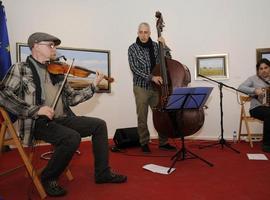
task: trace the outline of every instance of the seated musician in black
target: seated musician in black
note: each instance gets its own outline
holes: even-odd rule
[[[75,90],[67,83],[65,84],[59,99],[54,110],[52,107],[55,98],[63,81],[62,75],[53,75],[48,72],[47,65],[48,61],[56,59],[56,46],[61,43],[60,39],[47,33],[38,32],[32,34],[28,39],[28,44],[31,50],[31,55],[27,57],[26,62],[21,62],[13,65],[3,80],[0,95],[0,104],[10,111],[23,118],[20,129],[21,136],[26,142],[33,135],[35,139],[40,139],[54,145],[54,152],[46,167],[41,174],[41,180],[47,194],[51,196],[61,196],[66,194],[66,190],[59,185],[57,181],[59,177],[69,164],[81,141],[81,137],[85,137],[92,136],[92,144],[94,159],[94,168],[95,182],[99,184],[106,183],[122,183],[127,181],[127,177],[112,172],[109,166],[108,139],[106,122],[101,119],[93,117],[75,116],[72,112],[69,106],[74,106],[91,98],[98,88],[97,86],[103,78],[103,75],[97,72],[94,82],[87,87],[80,90]]]
[[[270,62],[269,60],[264,58],[259,61],[256,66],[257,72],[257,74],[250,77],[241,84],[238,89],[246,93],[251,95],[253,97],[251,101],[250,108],[250,115],[255,118],[259,119],[263,121],[263,143],[262,147],[263,151],[268,152],[270,152],[270,107],[262,104],[263,100],[263,97],[266,89],[264,88],[270,87]]]

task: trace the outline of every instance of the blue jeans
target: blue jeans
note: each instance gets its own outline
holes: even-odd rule
[[[52,156],[47,165],[43,171],[41,175],[41,180],[44,181],[52,179],[57,179],[66,168],[71,160],[79,145],[82,137],[92,136],[92,143],[94,158],[95,174],[96,178],[109,170],[108,157],[108,139],[106,121],[96,118],[80,116],[73,116],[69,117],[58,118],[48,122],[48,124],[45,120],[41,119],[36,120],[34,134],[35,139],[39,140],[43,140],[48,143],[51,143],[54,147],[54,152]]]

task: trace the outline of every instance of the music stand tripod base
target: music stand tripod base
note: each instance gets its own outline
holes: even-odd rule
[[[197,158],[209,165],[211,167],[212,167],[215,165],[206,160],[194,153],[185,148],[184,139],[185,138],[181,137],[182,143],[182,148],[176,152],[176,154],[172,156],[171,160],[173,160],[173,161],[168,171],[167,170],[168,174],[169,174],[172,168],[173,168],[177,161],[180,161],[188,159],[193,159]],[[188,152],[192,157],[187,157]]]
[[[175,88],[173,92],[169,98],[166,106],[166,110],[169,111],[181,111],[187,109],[202,109],[213,88],[211,87],[191,87],[187,88]],[[190,151],[185,148],[184,138],[184,134],[179,134],[181,135],[182,147],[181,149],[177,151],[175,155],[170,159],[174,161],[169,169],[168,172],[169,174],[172,168],[179,159],[180,157],[180,160],[185,160],[188,153],[193,157],[188,157],[191,158],[197,158],[204,162],[210,166],[211,166],[212,168],[213,164],[202,158],[194,153]],[[176,125],[175,129],[181,133],[182,132]]]

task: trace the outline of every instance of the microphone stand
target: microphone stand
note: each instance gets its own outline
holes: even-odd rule
[[[220,104],[220,115],[221,119],[220,121],[221,133],[221,137],[218,143],[216,143],[204,146],[205,147],[199,147],[200,149],[209,147],[219,145],[221,145],[222,150],[224,146],[225,146],[231,149],[237,153],[239,153],[241,152],[235,149],[228,143],[226,141],[224,138],[223,120],[223,103],[222,98],[223,100],[223,94],[222,89],[224,85],[226,87],[242,93],[244,93],[243,92],[233,87],[227,85],[223,83],[212,79],[203,75],[199,74],[197,75],[201,77],[202,77],[211,81],[215,82],[219,84]]]

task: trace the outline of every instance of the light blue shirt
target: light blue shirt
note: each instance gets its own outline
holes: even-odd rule
[[[250,77],[241,84],[238,88],[239,90],[252,96],[254,97],[251,99],[250,110],[254,108],[262,105],[262,102],[257,97],[255,93],[255,89],[258,88],[265,88],[270,86],[262,80],[256,75]]]

